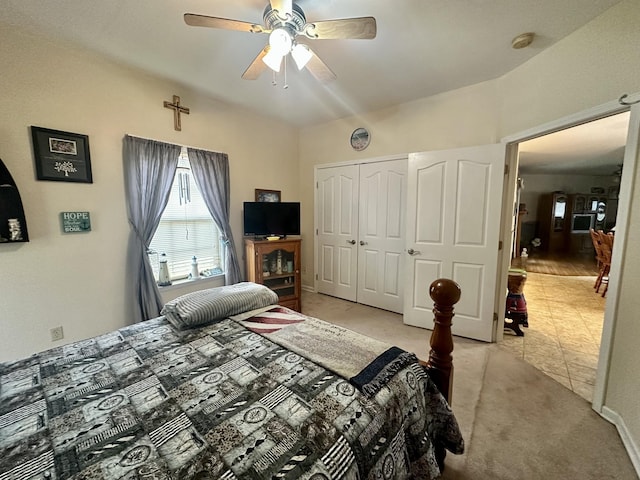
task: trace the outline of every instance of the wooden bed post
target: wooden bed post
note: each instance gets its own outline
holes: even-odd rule
[[[453,374],[453,365],[452,361],[453,341],[451,330],[452,318],[454,314],[453,305],[459,301],[461,294],[460,287],[454,281],[447,279],[436,279],[430,286],[429,292],[434,304],[434,328],[430,338],[430,344],[431,348],[427,365],[427,369],[431,378],[445,398],[451,404],[452,396]]]
[[[453,339],[451,330],[452,318],[454,314],[453,305],[459,301],[461,294],[461,290],[457,283],[448,279],[436,279],[430,286],[429,292],[434,304],[434,327],[430,339],[431,348],[426,368],[430,377],[447,401],[451,405],[453,380],[453,365],[451,352],[453,351]],[[444,471],[446,451],[443,445],[435,445],[435,455],[440,471]]]

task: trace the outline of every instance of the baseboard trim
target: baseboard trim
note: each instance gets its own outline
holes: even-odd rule
[[[315,289],[313,286],[302,284],[301,287],[301,289],[308,292],[315,293]]]
[[[640,478],[640,449],[631,435],[622,417],[615,411],[603,405],[601,416],[616,426],[618,432],[638,476]]]

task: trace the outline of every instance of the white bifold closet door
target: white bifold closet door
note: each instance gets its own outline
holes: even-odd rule
[[[356,242],[358,235],[358,200],[359,182],[358,175],[359,169],[356,164],[338,167],[317,169],[316,211],[317,233],[317,278],[316,287],[319,292],[356,302],[357,290],[357,251]]]
[[[318,169],[317,176],[318,279],[317,288],[319,292],[395,312],[402,313],[404,301],[404,251],[407,169],[407,159],[400,159]]]

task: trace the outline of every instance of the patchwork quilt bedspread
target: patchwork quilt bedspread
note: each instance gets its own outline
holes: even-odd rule
[[[271,307],[236,319],[228,318],[199,328],[179,330],[163,317],[126,327],[112,333],[42,352],[26,359],[0,365],[0,480],[47,479],[370,479],[435,478],[440,475],[434,456],[434,445],[442,445],[454,453],[462,453],[463,442],[453,414],[414,355],[346,331],[329,332],[335,327],[281,307]],[[328,339],[326,352],[321,346],[320,338]],[[338,344],[344,363],[334,351]],[[355,354],[363,349],[370,353]]]

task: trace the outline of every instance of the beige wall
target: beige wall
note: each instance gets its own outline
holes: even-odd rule
[[[640,1],[624,0],[593,21],[515,70],[498,79],[389,109],[303,129],[300,135],[300,166],[304,219],[303,232],[308,239],[313,238],[313,183],[314,165],[333,162],[358,160],[393,154],[491,143],[503,138],[617,99],[624,93],[640,92],[640,64],[637,60],[640,41]],[[637,346],[640,335],[640,323],[637,319],[640,303],[635,287],[640,281],[640,226],[640,194],[631,191],[632,201],[628,248],[624,255],[624,266],[614,338],[610,380],[607,386],[606,404],[621,416],[637,449],[640,445],[640,351]],[[347,141],[353,129],[360,126],[368,126],[372,135],[371,145],[362,152],[352,152]],[[313,242],[307,241],[304,247],[304,263],[313,266]],[[309,267],[303,281],[313,286],[313,273]]]
[[[24,204],[30,239],[26,244],[0,245],[0,361],[12,359],[61,344],[106,332],[124,326],[129,311],[124,284],[126,250],[129,231],[124,196],[122,157],[122,138],[126,133],[230,154],[232,219],[236,244],[242,257],[241,207],[243,201],[253,201],[255,187],[281,190],[283,199],[294,201],[299,197],[297,154],[297,129],[214,100],[182,87],[115,64],[86,52],[54,45],[37,37],[22,34],[4,25],[0,30],[0,112],[0,156],[17,182]],[[79,184],[35,180],[29,125],[86,134],[89,138],[94,184]],[[59,212],[76,210],[91,212],[92,231],[85,234],[61,234]],[[191,114],[182,118],[182,132],[174,132],[172,112],[162,106],[174,94],[180,95],[183,104],[191,109]],[[61,342],[50,342],[49,328],[63,325],[66,338]],[[274,135],[281,139],[278,151],[264,148]]]
[[[624,256],[619,291],[618,314],[614,328],[609,377],[604,405],[618,414],[624,421],[636,446],[636,468],[640,469],[640,351],[638,347],[640,340],[640,301],[638,293],[638,285],[640,285],[640,219],[640,194],[637,189],[640,184],[640,169],[636,169],[634,176],[635,187],[626,238],[627,246]],[[640,167],[640,157],[636,156],[636,165]]]
[[[503,137],[617,99],[624,93],[632,93],[640,90],[640,64],[638,60],[640,4],[637,0],[624,0],[585,26],[498,80],[497,85],[500,101],[500,118],[499,136]]]

